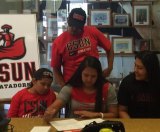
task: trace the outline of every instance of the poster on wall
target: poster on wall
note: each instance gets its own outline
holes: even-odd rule
[[[0,17],[0,70],[0,101],[3,100],[12,98],[12,96],[20,90],[24,88],[28,87],[32,77],[32,72],[39,68],[40,64],[39,57],[39,52],[37,35],[36,16],[33,14],[16,14],[18,15],[9,14],[5,15],[1,14]]]

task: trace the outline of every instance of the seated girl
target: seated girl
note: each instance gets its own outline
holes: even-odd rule
[[[89,56],[84,59],[84,60],[71,78],[61,90],[55,102],[47,108],[44,115],[44,119],[47,121],[51,120],[61,108],[65,106],[66,103],[70,102],[70,109],[68,113],[68,117],[76,118],[99,118],[97,117],[106,118],[113,118],[117,117],[117,100],[116,93],[114,88],[109,82],[105,80],[102,74],[102,69],[100,61],[97,58]]]

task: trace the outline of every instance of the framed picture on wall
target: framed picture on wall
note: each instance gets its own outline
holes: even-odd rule
[[[121,53],[133,53],[133,38],[131,37],[113,37],[112,40],[113,45],[114,53],[118,53],[116,54]]]
[[[151,40],[153,39],[139,39],[141,40],[137,40],[135,43],[135,50],[138,51],[150,51],[151,49],[151,45],[153,41]]]
[[[128,27],[129,25],[129,14],[114,14],[113,17],[113,26],[116,27]]]
[[[136,26],[145,26],[150,25],[150,5],[133,5],[133,25]]]
[[[111,24],[111,10],[107,9],[91,9],[89,10],[90,16],[89,25],[95,26],[98,27],[104,27],[112,25]]]

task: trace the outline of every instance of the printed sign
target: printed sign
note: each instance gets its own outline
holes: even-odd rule
[[[12,96],[20,90],[24,88],[28,87],[32,77],[32,72],[39,68],[39,52],[37,34],[36,17],[34,14],[10,15],[12,14],[5,15],[7,14],[3,15],[0,15],[0,100],[5,99],[12,98]]]

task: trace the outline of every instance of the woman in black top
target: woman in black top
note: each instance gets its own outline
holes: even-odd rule
[[[159,61],[157,55],[152,52],[147,51],[143,51],[136,54],[135,58],[135,62],[134,73],[131,74],[125,77],[120,85],[118,95],[119,110],[119,114],[120,118],[159,118],[160,116],[160,68]]]

